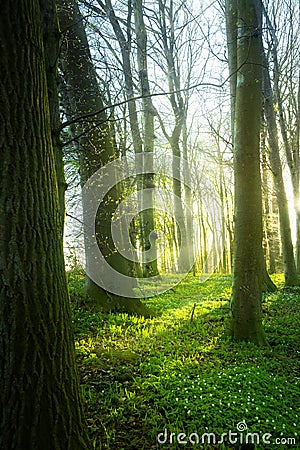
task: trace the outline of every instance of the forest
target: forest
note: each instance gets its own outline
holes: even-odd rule
[[[0,450],[138,450],[196,448],[206,450],[300,448],[300,119],[300,6],[298,0],[18,0],[2,0],[0,20],[0,369]]]

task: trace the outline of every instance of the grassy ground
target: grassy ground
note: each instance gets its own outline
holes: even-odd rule
[[[300,309],[299,292],[281,289],[276,293],[266,295],[264,301],[264,326],[271,349],[261,349],[249,344],[234,344],[229,341],[226,331],[229,314],[230,276],[213,277],[201,284],[197,278],[189,277],[172,290],[145,302],[157,313],[157,317],[150,319],[131,317],[125,314],[104,315],[86,310],[82,293],[82,279],[80,275],[73,274],[69,278],[78,365],[80,370],[82,391],[85,403],[90,436],[95,449],[125,450],[200,448],[198,449],[273,448],[276,438],[279,443],[275,448],[300,448],[299,429],[300,399],[300,360]],[[248,442],[260,442],[259,445],[244,445],[247,433],[259,433],[248,437]],[[278,276],[274,281],[282,288],[282,277]],[[290,438],[295,439],[294,446],[287,443]],[[221,433],[227,433],[221,444]],[[210,436],[203,433],[215,433]]]

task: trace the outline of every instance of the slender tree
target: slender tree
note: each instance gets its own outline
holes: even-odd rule
[[[160,54],[163,55],[164,61],[162,68],[167,81],[170,94],[169,99],[172,111],[174,124],[171,133],[167,131],[164,122],[160,114],[158,117],[162,131],[171,148],[173,157],[172,167],[173,181],[173,194],[175,199],[177,199],[174,203],[174,214],[176,218],[176,231],[175,236],[180,253],[178,259],[178,268],[179,272],[185,272],[191,268],[192,255],[190,255],[191,243],[190,236],[187,236],[187,229],[182,198],[183,194],[184,177],[182,175],[181,159],[183,155],[181,140],[184,136],[184,129],[186,125],[189,96],[189,94],[184,95],[182,91],[182,71],[178,49],[178,47],[183,46],[182,42],[177,42],[181,33],[185,26],[177,25],[180,31],[176,30],[177,20],[180,14],[184,9],[184,3],[177,4],[174,0],[167,1],[163,0],[159,0],[158,5],[157,22],[154,27],[158,29],[161,45]],[[193,65],[191,59],[187,70],[185,87],[187,91],[190,85],[191,75]],[[187,47],[187,53],[191,51]],[[189,193],[187,195],[189,201]]]
[[[3,0],[0,21],[0,56],[2,75],[0,81],[0,145],[1,153],[0,176],[0,350],[1,357],[0,372],[1,395],[0,400],[0,448],[4,450],[43,449],[48,450],[85,449],[89,447],[85,429],[77,374],[75,363],[69,303],[64,266],[59,201],[51,134],[50,116],[41,16],[45,19],[44,11],[39,8],[43,3],[36,0],[19,0],[17,9],[9,0]],[[49,21],[54,20],[50,15]]]
[[[278,118],[285,155],[291,178],[294,198],[294,207],[296,219],[296,266],[298,274],[300,273],[300,166],[300,142],[299,138],[300,122],[300,80],[299,57],[299,26],[295,20],[295,16],[299,18],[300,10],[298,2],[292,0],[281,3],[279,18],[275,16],[272,20],[266,7],[263,8],[269,35],[269,52],[272,57],[272,63],[269,62],[269,66],[273,65],[273,96],[276,101],[276,108],[278,111]],[[284,18],[285,25],[284,42],[280,42],[280,37],[277,31],[279,28],[279,21]]]
[[[233,266],[232,311],[232,333],[234,341],[251,341],[260,345],[265,345],[266,341],[262,326],[262,311],[261,307],[262,295],[262,274],[263,270],[262,261],[262,207],[259,146],[260,139],[262,96],[262,34],[260,1],[255,0],[237,0],[237,20],[226,21],[237,27],[236,38],[236,54],[237,72],[234,120],[234,167],[235,189],[235,220]],[[227,2],[226,14],[231,14],[232,10]],[[235,35],[231,31],[229,35]]]
[[[149,160],[149,167],[145,167],[145,173],[141,176],[142,188],[138,195],[140,195],[140,203],[143,210],[140,215],[142,230],[141,229],[142,249],[143,253],[151,248],[150,237],[155,226],[153,208],[154,203],[153,194],[153,190],[155,186],[154,179],[153,163],[154,141],[154,117],[157,113],[152,103],[148,71],[147,42],[147,33],[143,15],[143,0],[135,0],[134,3],[135,32],[137,48],[137,58],[139,78],[140,92],[142,96],[143,110],[143,150],[152,156]],[[154,240],[152,244],[153,248],[153,260],[148,262],[143,260],[143,273],[145,277],[153,276],[158,274],[156,245]],[[147,195],[147,200],[148,208],[143,204],[145,195]],[[146,188],[147,194],[144,192]]]
[[[288,206],[283,177],[281,160],[280,159],[279,144],[273,96],[270,75],[266,58],[265,57],[264,72],[264,90],[265,98],[264,105],[265,115],[268,127],[268,131],[270,150],[270,158],[271,168],[274,180],[275,191],[278,204],[279,214],[280,228],[283,256],[285,283],[288,286],[294,286],[299,284],[294,255]]]
[[[82,187],[96,171],[116,158],[114,143],[110,131],[95,68],[93,64],[80,10],[75,0],[59,0],[59,17],[62,29],[65,34],[65,44],[62,59],[62,65],[67,77],[67,92],[72,115],[76,124],[75,129],[80,169],[80,178]],[[129,274],[128,260],[116,250],[111,233],[111,223],[113,215],[120,198],[120,191],[117,184],[104,199],[97,215],[96,224],[97,243],[103,256],[109,264],[119,272],[125,275]],[[98,285],[87,274],[86,279],[86,290],[95,305],[105,311],[123,311],[145,315],[149,315],[149,310],[137,299],[126,298],[109,292]],[[94,263],[93,256],[86,247],[86,265],[89,269]],[[132,287],[130,276],[128,278],[128,285],[123,287],[128,293]],[[99,273],[100,279],[103,274]]]
[[[117,58],[123,72],[126,94],[128,102],[129,123],[133,148],[139,165],[141,152],[148,152],[148,167],[145,168],[148,173],[137,175],[136,179],[139,213],[139,241],[142,252],[141,269],[144,277],[148,277],[158,275],[155,238],[151,244],[151,233],[154,229],[155,222],[154,218],[153,197],[154,178],[151,163],[151,156],[154,150],[154,117],[156,113],[150,94],[150,87],[148,70],[147,41],[147,32],[144,21],[143,12],[143,4],[141,0],[127,2],[126,18],[120,19],[111,0],[98,1],[100,8],[93,5],[88,5],[95,13],[107,16],[120,50],[120,58]],[[138,67],[139,89],[142,97],[143,113],[141,118],[138,109],[138,103],[135,97],[135,61]],[[151,260],[147,261],[143,254],[151,249]],[[106,39],[107,44],[115,55],[116,51]],[[133,41],[137,45],[135,54]],[[131,23],[134,22],[134,31]]]
[[[271,274],[274,274],[282,270],[282,251],[280,235],[280,229],[278,209],[278,204],[275,191],[274,180],[272,173],[269,156],[270,150],[269,142],[267,140],[267,130],[266,121],[264,121],[263,128],[261,135],[261,158],[262,162],[261,166],[262,174],[262,188],[263,210],[263,223],[264,227],[263,232],[263,249],[266,263]]]
[[[234,133],[235,109],[236,97],[237,70],[237,25],[236,27],[237,19],[237,0],[225,0],[226,22],[227,47],[228,55],[228,64],[230,79],[230,88],[231,110],[231,125],[232,139],[233,141]]]

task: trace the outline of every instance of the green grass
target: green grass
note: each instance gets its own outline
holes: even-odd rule
[[[78,365],[80,369],[82,392],[85,404],[90,435],[95,449],[125,450],[195,448],[229,449],[242,447],[230,443],[225,438],[223,444],[206,445],[201,443],[202,433],[215,433],[220,440],[222,433],[237,432],[237,423],[246,423],[248,428],[242,435],[244,440],[247,433],[259,433],[261,440],[264,433],[270,433],[272,443],[277,438],[296,438],[296,445],[290,448],[300,448],[299,431],[300,398],[299,393],[300,357],[299,332],[300,328],[299,291],[288,291],[283,289],[273,294],[266,294],[264,300],[264,325],[271,349],[258,348],[250,344],[232,344],[225,333],[228,320],[231,276],[215,276],[202,283],[190,276],[172,290],[145,302],[158,316],[150,320],[123,314],[105,315],[87,310],[82,293],[82,275],[76,274],[69,277]],[[198,434],[201,442],[195,445],[175,443],[170,433]],[[259,444],[245,448],[270,448],[271,444]],[[275,282],[282,288],[284,279],[277,275]],[[163,445],[157,442],[157,433],[163,433],[159,438],[169,442]],[[281,444],[275,448],[289,448],[289,444]],[[191,435],[191,440],[196,439],[196,435]]]

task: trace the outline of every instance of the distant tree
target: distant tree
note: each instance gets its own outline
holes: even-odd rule
[[[272,2],[268,7],[264,7],[264,12],[268,33],[268,53],[269,57],[266,61],[269,68],[269,80],[270,88],[268,89],[272,97],[275,110],[272,114],[275,120],[278,119],[284,151],[288,168],[290,173],[293,191],[295,216],[296,216],[296,266],[298,274],[300,273],[300,138],[300,65],[299,22],[295,17],[299,19],[300,9],[298,0],[289,0],[285,2]],[[296,283],[295,277],[293,277],[292,284]],[[271,79],[271,73],[273,73],[273,79]],[[276,110],[279,114],[274,114]],[[284,33],[280,32],[284,29]]]
[[[282,165],[280,157],[279,143],[276,119],[274,107],[274,99],[267,60],[265,57],[264,72],[264,92],[265,96],[264,103],[264,108],[268,131],[270,151],[270,164],[274,180],[275,192],[277,200],[279,212],[280,231],[281,237],[283,257],[285,284],[288,286],[294,286],[299,284],[294,255],[288,205],[283,176]]]
[[[107,18],[109,22],[121,56],[116,57],[124,78],[125,89],[128,102],[129,124],[133,149],[138,159],[141,152],[146,152],[152,156],[154,149],[154,117],[156,113],[152,103],[148,70],[147,41],[147,32],[144,21],[143,12],[143,4],[142,0],[129,1],[123,11],[124,17],[120,17],[120,13],[116,11],[116,6],[109,0],[102,1],[98,0],[98,6],[85,2],[86,6],[99,15]],[[155,224],[154,218],[153,199],[154,178],[152,168],[147,166],[148,173],[137,175],[136,180],[139,214],[139,231],[138,236],[142,252],[141,269],[144,277],[158,275],[156,252],[156,246],[150,240]],[[97,30],[103,39],[104,38],[108,47],[116,56],[116,50],[104,35],[101,29]],[[136,89],[141,97],[143,113],[139,114],[138,108],[139,104],[136,98]],[[151,262],[145,259],[143,254],[151,249]],[[138,73],[138,88],[136,84],[136,66]],[[113,40],[110,36],[109,41]],[[147,202],[147,208],[144,207]]]
[[[168,97],[170,102],[173,118],[173,124],[172,131],[168,132],[167,128],[161,115],[158,115],[159,120],[162,131],[171,148],[173,157],[172,167],[173,177],[173,195],[178,200],[174,202],[174,214],[176,218],[176,232],[174,237],[177,241],[177,245],[180,250],[177,263],[179,272],[185,272],[191,268],[192,257],[191,252],[192,242],[191,235],[187,236],[187,229],[183,204],[183,190],[184,180],[182,176],[181,158],[183,157],[183,152],[181,144],[181,140],[186,124],[189,96],[188,90],[190,86],[191,72],[193,65],[191,59],[187,68],[185,88],[186,94],[183,93],[182,74],[182,68],[178,49],[186,43],[181,35],[185,25],[181,23],[178,25],[178,20],[184,9],[184,3],[177,4],[174,0],[167,1],[163,0],[158,0],[158,10],[155,15],[156,21],[154,27],[161,43],[158,50],[160,55],[156,57],[163,60],[160,65],[166,79],[168,89],[171,94]],[[189,52],[188,44],[185,51]],[[191,224],[189,224],[189,231],[191,232]],[[182,39],[180,42],[178,36]],[[189,197],[188,191],[186,196]]]
[[[143,0],[134,0],[135,35],[137,48],[137,58],[139,79],[140,93],[142,97],[143,111],[143,150],[153,157],[151,159],[147,168],[147,173],[142,174],[141,180],[142,188],[138,194],[140,197],[140,203],[143,210],[140,214],[142,249],[143,253],[151,248],[150,236],[155,227],[153,205],[154,207],[153,190],[155,186],[153,168],[154,136],[154,117],[157,113],[152,103],[148,69],[147,42],[147,32],[143,15]],[[143,273],[145,277],[158,275],[156,244],[152,244],[154,250],[153,255],[154,259],[150,262],[143,261]],[[147,200],[148,208],[143,204],[145,195],[147,196]],[[144,189],[148,190],[146,194]]]
[[[228,63],[230,86],[231,114],[231,123],[232,141],[234,137],[235,108],[236,106],[236,96],[237,74],[237,25],[236,27],[238,10],[237,9],[237,0],[226,0],[225,3],[226,32],[227,42]]]
[[[262,326],[262,275],[263,271],[262,244],[262,206],[259,144],[260,140],[262,97],[262,39],[261,8],[259,0],[238,0],[236,4],[236,10],[232,9],[230,0],[226,4],[226,14],[230,15],[236,11],[236,17],[226,21],[236,30],[229,30],[228,35],[236,37],[236,59],[236,68],[231,66],[230,70],[236,72],[235,100],[234,111],[234,168],[235,190],[235,219],[233,261],[232,317],[232,336],[235,341],[250,341],[260,345],[267,345]]]
[[[263,243],[264,253],[267,266],[268,264],[268,271],[272,274],[282,271],[282,263],[280,231],[277,199],[274,190],[274,182],[272,174],[270,171],[269,152],[269,147],[266,140],[267,134],[266,126],[262,133],[262,142],[261,146],[262,152],[262,185],[264,234]]]
[[[210,156],[215,162],[216,167],[215,171],[215,189],[218,194],[220,205],[220,214],[222,233],[222,256],[218,264],[218,271],[222,273],[231,273],[232,249],[232,220],[232,208],[229,207],[229,193],[228,178],[232,176],[232,144],[227,140],[226,135],[222,137],[221,132],[225,133],[225,118],[220,105],[219,109],[219,113],[217,116],[215,108],[213,112],[214,115],[207,113],[207,119],[211,133],[213,145],[213,150]]]
[[[104,107],[102,95],[97,78],[97,74],[91,57],[90,50],[81,14],[78,5],[75,0],[59,0],[59,17],[63,33],[65,34],[65,43],[61,59],[61,63],[67,79],[67,92],[70,122],[74,122],[75,141],[78,154],[81,185],[83,186],[96,171],[116,158],[115,146]],[[129,274],[128,262],[125,257],[116,251],[111,232],[111,223],[114,212],[121,197],[120,188],[116,185],[104,199],[97,213],[96,224],[97,243],[102,254],[108,263],[117,271],[125,275]],[[96,306],[107,311],[123,311],[140,314],[148,315],[150,311],[137,299],[122,297],[109,292],[99,286],[86,274],[86,291]],[[86,265],[89,269],[95,262],[87,247],[86,252]],[[128,286],[123,286],[127,293],[131,288],[131,280],[128,276]],[[103,273],[99,273],[100,279]]]
[[[2,12],[0,18],[0,57],[1,67],[0,90],[0,147],[1,151],[0,180],[0,351],[1,358],[0,369],[0,446],[1,450],[41,449],[48,450],[85,449],[89,447],[84,421],[78,378],[75,362],[69,302],[64,266],[60,212],[51,130],[41,16],[45,25],[44,7],[47,3],[34,0],[20,0],[16,8],[11,1],[5,0],[1,4]],[[49,10],[55,10],[52,1]],[[54,16],[49,16],[48,21],[55,20]]]

